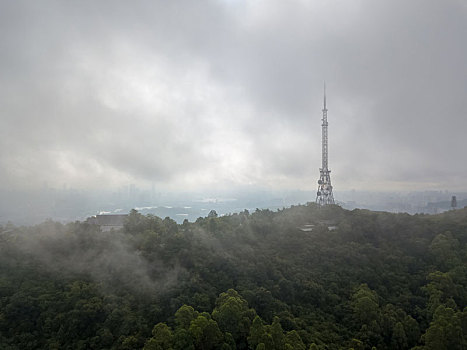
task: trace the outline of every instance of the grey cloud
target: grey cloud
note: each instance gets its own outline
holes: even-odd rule
[[[4,185],[17,186],[53,179],[79,187],[100,185],[106,176],[113,177],[115,182],[142,181],[185,186],[187,177],[195,181],[267,183],[274,187],[291,186],[312,189],[320,162],[320,124],[323,80],[328,82],[330,136],[330,164],[336,188],[352,188],[364,181],[392,185],[418,181],[420,186],[465,187],[463,153],[463,135],[466,129],[467,51],[463,41],[467,34],[467,7],[460,1],[397,1],[387,2],[357,1],[353,5],[332,1],[325,4],[281,1],[233,2],[220,0],[203,2],[183,1],[93,2],[5,2],[1,4],[0,107],[0,176]],[[70,158],[71,168],[65,171],[55,159],[57,154]],[[82,166],[87,174],[75,174]]]

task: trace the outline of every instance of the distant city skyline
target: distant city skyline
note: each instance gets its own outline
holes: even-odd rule
[[[152,214],[163,218],[168,216],[181,224],[185,218],[193,222],[199,217],[205,217],[213,208],[220,215],[240,212],[244,210],[268,209],[275,210],[294,205],[314,202],[316,191],[287,190],[269,191],[253,189],[216,191],[184,192],[159,192],[149,188],[139,187],[133,184],[133,186],[125,186],[114,191],[104,190],[80,190],[72,188],[58,188],[46,187],[36,191],[24,191],[0,190],[0,225],[11,223],[18,225],[39,224],[47,219],[62,222],[82,221],[91,216],[99,214],[126,214],[133,208],[144,214]],[[459,209],[467,205],[467,192],[431,191],[393,192],[355,191],[340,191],[336,193],[336,203],[346,209],[360,208],[380,211],[434,214],[449,210],[452,196],[456,195]]]
[[[82,190],[110,190],[133,183],[143,187],[155,186],[159,191],[288,190],[316,191],[316,177],[321,161],[321,134],[322,83],[326,79],[330,122],[329,141],[329,161],[335,193],[353,189],[360,191],[467,190],[467,166],[464,141],[467,128],[467,44],[467,6],[465,2],[428,0],[375,2],[370,0],[346,1],[240,1],[217,0],[199,2],[157,1],[67,2],[0,1],[0,190],[35,191],[47,186],[58,188],[63,185]]]

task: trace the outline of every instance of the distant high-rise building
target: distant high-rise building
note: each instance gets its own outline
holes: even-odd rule
[[[457,200],[456,196],[452,196],[451,203],[451,209],[454,210],[457,208]]]
[[[317,193],[316,202],[317,203],[322,206],[332,204],[334,204],[333,192],[332,191],[333,188],[331,183],[330,172],[331,172],[328,168],[328,124],[327,117],[326,96],[326,89],[324,85],[324,104],[322,120],[322,167],[318,170],[320,170],[320,177],[318,181],[318,189]]]

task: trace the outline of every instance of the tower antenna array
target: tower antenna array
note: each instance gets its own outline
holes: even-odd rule
[[[322,206],[332,204],[334,204],[334,201],[332,189],[330,174],[331,171],[328,168],[328,124],[327,117],[326,96],[326,86],[324,83],[324,104],[322,120],[322,165],[320,169],[320,177],[318,181],[318,189],[317,193],[316,202],[317,203]]]

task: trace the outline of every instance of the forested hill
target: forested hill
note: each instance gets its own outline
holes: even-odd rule
[[[31,227],[0,226],[0,349],[159,349],[401,349],[467,349],[467,208],[434,216],[397,214],[359,210],[347,211],[337,206],[322,208],[310,204],[277,211],[261,210],[218,217],[214,215],[178,225],[172,220],[131,212],[122,231],[102,232],[96,226],[78,222],[64,225],[50,221]]]

